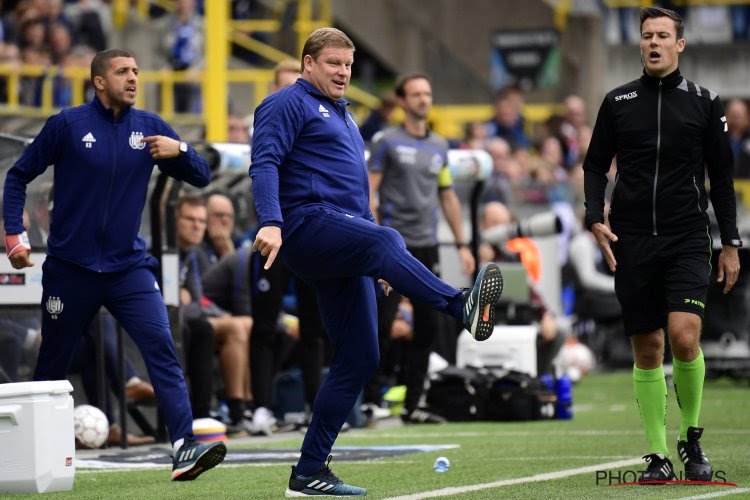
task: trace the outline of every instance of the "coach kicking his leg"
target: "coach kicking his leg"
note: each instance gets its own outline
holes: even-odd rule
[[[363,140],[343,97],[350,80],[355,45],[344,33],[331,27],[313,31],[303,47],[300,80],[266,98],[255,111],[251,171],[253,193],[261,227],[252,247],[268,258],[264,267],[270,268],[279,252],[291,271],[313,286],[317,295],[322,319],[335,350],[330,370],[316,397],[311,421],[303,442],[299,461],[292,471],[285,495],[293,497],[313,495],[358,496],[366,494],[366,489],[345,484],[328,468],[332,446],[360,391],[379,363],[377,328],[376,279],[384,280],[400,293],[462,320],[467,329],[478,341],[490,337],[494,327],[494,306],[502,291],[502,275],[494,263],[481,268],[473,288],[464,292],[445,284],[408,252],[403,239],[395,229],[376,225],[369,207],[369,187]]]
[[[55,186],[47,255],[43,268],[42,340],[33,380],[64,380],[77,343],[99,308],[105,306],[135,341],[142,354],[159,403],[164,414],[175,452],[172,480],[190,480],[223,461],[227,448],[220,442],[202,444],[193,440],[191,410],[184,377],[175,352],[164,303],[157,284],[158,262],[146,253],[144,241],[138,236],[141,217],[154,164],[170,176],[199,187],[209,184],[210,174],[207,163],[157,115],[132,108],[136,98],[138,70],[134,56],[126,50],[112,49],[97,53],[91,64],[91,78],[96,94],[92,102],[54,114],[5,177],[3,205],[7,254],[15,270],[33,266],[29,258],[31,250],[22,220],[27,184],[53,164]]]

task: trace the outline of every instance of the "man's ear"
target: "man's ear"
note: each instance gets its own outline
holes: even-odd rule
[[[95,76],[93,80],[93,82],[95,89],[99,90],[103,90],[104,86],[104,78],[100,76]]]
[[[683,52],[685,48],[686,42],[684,38],[677,40],[677,51],[678,53],[682,53]]]
[[[307,71],[311,71],[312,64],[314,60],[313,60],[312,56],[308,54],[303,59],[304,70]]]

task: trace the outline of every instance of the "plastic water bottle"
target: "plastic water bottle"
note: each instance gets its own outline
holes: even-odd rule
[[[450,469],[450,462],[448,458],[441,456],[436,459],[433,466],[434,471],[439,473],[446,472]]]
[[[539,377],[539,378],[542,383],[551,391],[556,392],[555,386],[555,382],[554,378],[550,375],[549,374],[545,374]]]
[[[572,406],[573,401],[572,386],[572,382],[567,374],[563,374],[556,380],[557,406],[557,419],[573,419]]]

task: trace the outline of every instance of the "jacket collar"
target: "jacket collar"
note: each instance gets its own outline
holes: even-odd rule
[[[660,82],[661,82],[663,88],[675,88],[682,82],[683,78],[678,68],[671,73],[661,78],[650,76],[644,71],[641,77],[641,82],[646,86],[654,88],[658,87]]]
[[[323,98],[335,103],[335,104],[348,106],[350,102],[343,98],[342,98],[337,101],[333,101],[328,97],[322,94],[316,87],[306,80],[301,77],[297,79],[296,83],[302,85],[305,90],[310,94]]]
[[[99,99],[97,95],[95,95],[92,101],[93,107],[103,116],[109,120],[114,121],[115,119],[113,110],[110,108],[106,108],[103,104]],[[119,117],[118,115],[117,121],[120,122],[130,113],[131,105],[121,110]]]

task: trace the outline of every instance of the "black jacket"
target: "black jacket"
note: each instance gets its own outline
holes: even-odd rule
[[[603,221],[604,197],[608,173],[613,156],[617,157],[617,172],[609,215],[609,221],[614,234],[676,234],[706,227],[710,222],[706,213],[708,202],[705,187],[705,173],[707,169],[711,186],[710,195],[720,230],[722,243],[739,238],[736,223],[736,206],[733,183],[733,160],[723,108],[717,94],[683,78],[678,69],[662,79],[647,75],[615,89],[607,94],[600,108],[590,145],[583,165],[586,202],[585,224],[588,229],[594,223]]]

